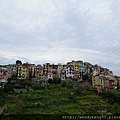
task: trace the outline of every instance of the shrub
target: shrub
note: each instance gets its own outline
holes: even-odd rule
[[[0,88],[0,96],[3,96],[4,94],[4,90],[1,86]]]
[[[118,104],[116,103],[114,104],[113,104],[110,110],[110,113],[111,111],[113,115],[119,115],[120,113],[120,108]]]
[[[4,92],[7,93],[10,91],[13,91],[13,85],[9,84],[6,84],[4,87]]]
[[[116,103],[120,104],[119,100],[120,102],[120,93],[119,92],[107,91],[109,92],[105,92],[99,93],[100,96],[104,98],[108,99],[108,103],[113,104],[111,103]]]
[[[93,87],[87,87],[86,90],[88,91],[92,91],[90,92],[94,91],[92,92],[98,93],[97,89]]]
[[[67,85],[67,84],[64,80],[62,83],[62,87],[66,87]]]
[[[32,89],[37,90],[41,90],[42,88],[41,84],[34,84],[30,86]]]
[[[61,79],[59,77],[58,82],[59,85],[61,83]]]
[[[58,83],[58,79],[57,78],[53,78],[53,84],[57,84]]]
[[[83,89],[80,87],[76,89],[75,92],[77,95],[81,95],[83,93]]]
[[[86,74],[82,76],[83,81],[84,80],[88,80],[88,75]]]
[[[48,79],[48,83],[51,84],[52,83],[52,79]]]

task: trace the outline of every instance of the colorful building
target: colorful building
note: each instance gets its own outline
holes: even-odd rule
[[[99,93],[101,90],[106,88],[106,78],[102,76],[92,76],[92,86],[96,88]]]
[[[27,63],[23,63],[25,64],[18,65],[17,68],[17,78],[20,79],[29,79],[30,77],[30,65]]]
[[[44,64],[43,65],[43,74],[47,74],[46,75],[48,74],[48,70],[50,65],[50,63],[46,63]]]
[[[74,67],[70,65],[68,66],[66,66],[66,78],[70,78],[73,79],[74,77]]]
[[[8,76],[8,72],[7,68],[0,68],[0,86],[4,86],[8,81],[7,82]]]
[[[35,69],[35,77],[39,79],[39,77],[40,79],[43,74],[43,69],[41,65],[37,65]]]

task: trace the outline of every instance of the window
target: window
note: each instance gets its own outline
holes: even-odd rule
[[[102,78],[101,80],[101,85],[102,83]]]

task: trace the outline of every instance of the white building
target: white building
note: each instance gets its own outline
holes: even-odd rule
[[[66,78],[74,78],[74,67],[72,66],[67,66],[66,69]]]
[[[93,70],[93,76],[94,76],[98,75],[98,71],[97,70]]]

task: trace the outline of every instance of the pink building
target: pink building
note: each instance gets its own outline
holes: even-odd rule
[[[41,68],[36,68],[36,73],[40,74],[38,75],[43,75],[43,69]]]
[[[80,80],[81,78],[80,74],[79,73],[75,73],[74,76],[74,78]]]
[[[50,72],[48,72],[53,74],[53,78],[58,78],[59,77],[58,72],[58,65],[55,65],[53,64],[49,66],[50,68]]]
[[[37,78],[41,78],[41,77],[43,74],[43,67],[41,65],[37,65],[36,69],[35,70],[35,77]]]

